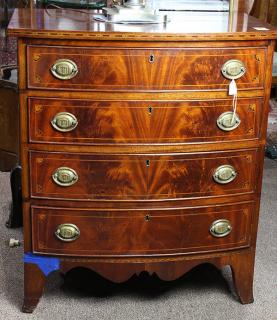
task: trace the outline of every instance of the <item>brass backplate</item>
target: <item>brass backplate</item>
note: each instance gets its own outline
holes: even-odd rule
[[[229,235],[232,230],[232,227],[229,220],[224,219],[220,219],[213,222],[210,228],[210,233],[215,237],[224,237],[228,235]]]
[[[77,75],[78,71],[78,68],[75,62],[71,60],[67,59],[58,59],[54,64],[51,69],[50,68],[52,74],[57,78],[61,80],[69,80],[73,78]]]
[[[217,120],[217,125],[221,130],[226,131],[231,131],[235,129],[240,125],[241,121],[238,115],[236,113],[234,116],[234,113],[230,111],[226,112],[225,112],[220,115]]]
[[[218,183],[221,184],[227,184],[231,182],[236,178],[237,174],[237,173],[234,167],[230,165],[221,165],[223,166],[219,166],[215,171],[213,175],[214,180]]]
[[[239,60],[229,60],[223,65],[221,71],[224,77],[231,80],[235,80],[241,78],[246,72],[246,68],[243,62]]]
[[[80,236],[80,232],[79,228],[75,225],[74,224],[66,223],[67,224],[62,224],[58,226],[55,232],[55,236],[60,240],[66,242],[71,242],[75,240]]]
[[[57,113],[52,120],[51,123],[54,129],[61,132],[69,132],[73,130],[77,127],[78,123],[77,119],[73,114],[66,112],[59,112],[61,113]]]
[[[78,176],[75,170],[72,169],[67,167],[60,167],[53,173],[52,178],[55,183],[60,186],[66,187],[71,186],[77,182],[78,180]]]

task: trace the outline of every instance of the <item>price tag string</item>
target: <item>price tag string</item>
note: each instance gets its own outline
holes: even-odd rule
[[[231,125],[234,125],[236,113],[237,107],[237,102],[238,94],[237,85],[235,79],[232,79],[229,86],[229,95],[233,96],[232,104],[233,114],[231,121]]]

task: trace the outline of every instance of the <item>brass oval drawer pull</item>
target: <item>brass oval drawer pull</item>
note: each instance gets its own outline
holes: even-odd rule
[[[228,79],[233,80],[241,78],[246,72],[246,68],[243,62],[239,60],[229,60],[223,65],[221,71],[224,77]]]
[[[75,170],[72,169],[67,167],[61,167],[57,169],[56,170],[53,174],[52,177],[55,183],[60,186],[66,187],[70,186],[74,184],[78,181],[78,176]]]
[[[71,60],[67,59],[58,59],[51,68],[51,73],[57,78],[61,80],[69,80],[73,78],[77,75],[78,71],[78,68],[75,62]]]
[[[241,121],[238,115],[236,113],[234,116],[233,112],[229,111],[229,112],[222,113],[218,118],[217,121],[217,125],[221,130],[226,131],[231,131],[235,129],[240,125]]]
[[[73,130],[77,127],[78,123],[77,119],[73,114],[66,112],[59,112],[61,113],[57,113],[51,121],[52,126],[58,131],[63,132],[68,132]]]
[[[213,175],[214,180],[218,183],[221,184],[227,184],[231,182],[236,178],[237,174],[234,167],[230,165],[221,165],[223,166],[219,166],[215,171]]]
[[[229,220],[224,219],[220,219],[213,222],[210,228],[210,233],[215,237],[224,237],[230,234],[232,230],[232,227]]]
[[[66,242],[71,242],[77,239],[80,235],[80,231],[78,227],[76,225],[67,223],[66,224],[62,224],[58,226],[55,232],[55,236],[60,240]]]

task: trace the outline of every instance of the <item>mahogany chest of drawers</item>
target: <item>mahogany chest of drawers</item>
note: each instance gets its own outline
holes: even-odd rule
[[[231,265],[238,295],[242,303],[253,302],[252,289],[264,150],[271,77],[272,54],[277,31],[244,14],[242,1],[239,12],[235,12],[237,24],[228,32],[229,15],[218,13],[221,22],[210,31],[205,18],[199,32],[199,19],[191,23],[191,32],[184,21],[174,27],[174,21],[165,26],[123,26],[94,22],[79,22],[88,15],[81,13],[64,15],[62,11],[53,11],[52,16],[43,10],[34,10],[30,17],[24,10],[16,10],[8,32],[19,37],[19,74],[21,133],[21,160],[23,169],[25,293],[23,311],[31,313],[39,301],[48,273],[57,270],[65,272],[75,267],[88,267],[114,282],[122,282],[143,271],[157,274],[163,281],[176,279],[195,266],[207,262],[219,267]],[[236,79],[238,90],[237,106],[234,111],[234,99],[227,92],[232,79]]]

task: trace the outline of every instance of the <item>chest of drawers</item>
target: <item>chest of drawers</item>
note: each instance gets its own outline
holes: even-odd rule
[[[253,302],[252,289],[266,127],[270,89],[272,56],[277,31],[268,26],[260,31],[254,30],[262,24],[250,17],[234,31],[221,30],[222,25],[211,32],[199,32],[176,32],[171,23],[167,26],[119,26],[90,21],[88,25],[74,20],[74,16],[65,17],[58,10],[49,16],[44,10],[34,10],[32,18],[23,10],[16,10],[8,32],[19,37],[21,145],[21,160],[23,169],[25,293],[23,311],[32,313],[40,298],[47,275],[54,270],[65,272],[75,267],[87,267],[115,282],[122,282],[143,271],[157,274],[162,280],[174,280],[200,263],[211,263],[220,268],[226,265],[231,266],[238,295],[242,303]],[[238,93],[237,110],[233,113],[233,98],[227,94],[232,77],[237,78]],[[237,17],[247,19],[243,10],[236,13]],[[228,16],[221,13],[223,22],[228,26]],[[184,31],[188,27],[183,20]]]

